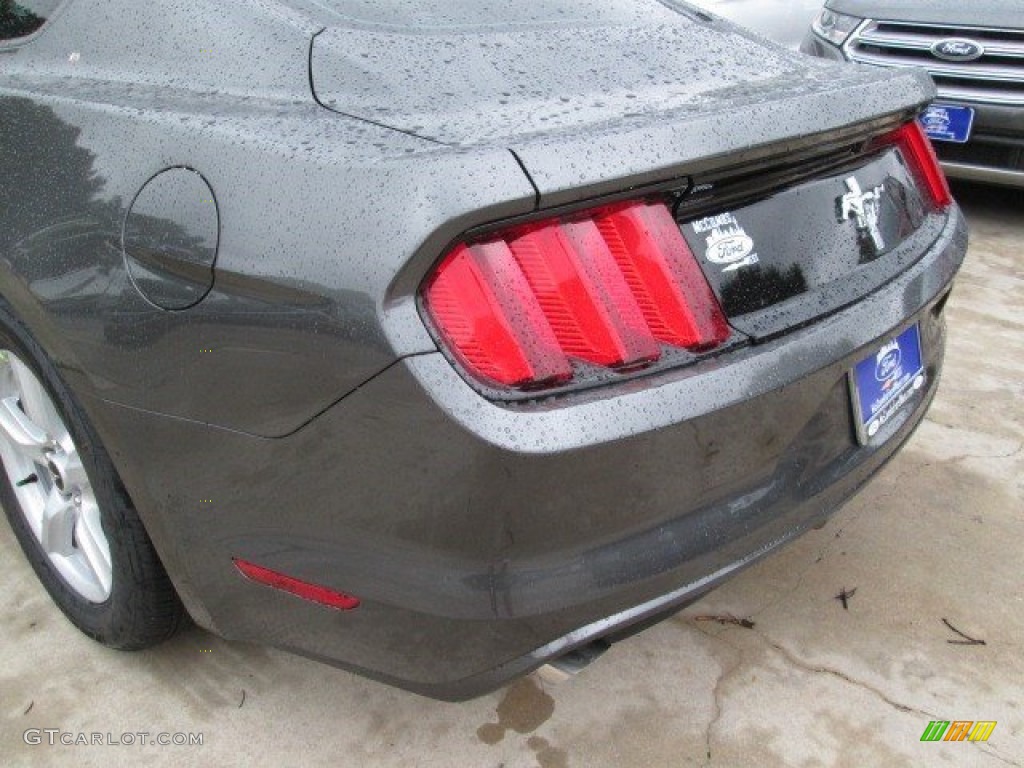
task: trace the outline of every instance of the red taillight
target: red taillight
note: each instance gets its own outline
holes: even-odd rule
[[[660,350],[605,243],[592,220],[570,223],[552,223],[509,238],[509,246],[565,355],[607,367],[621,367],[658,359]]]
[[[322,586],[299,580],[276,571],[237,558],[233,560],[237,569],[248,579],[292,594],[307,600],[340,610],[351,610],[361,605],[358,598]]]
[[[907,123],[884,139],[882,143],[895,144],[902,150],[905,158],[918,177],[934,206],[938,209],[944,209],[951,205],[953,200],[947,179],[940,165],[933,146],[919,122],[915,120]]]
[[[729,337],[729,327],[709,286],[669,210],[663,205],[635,205],[596,217],[597,225],[640,306],[649,329],[659,341],[695,351],[719,345]]]
[[[570,366],[510,250],[505,242],[495,241],[471,246],[459,246],[443,263],[434,278],[427,293],[429,307],[437,323],[468,367],[483,376],[506,385],[520,386],[532,383],[561,382],[571,378]]]
[[[481,242],[457,246],[427,281],[424,295],[426,308],[447,346],[471,373],[488,381],[523,389],[565,384],[574,377],[573,360],[616,370],[628,370],[658,361],[666,345],[700,352],[722,344],[731,331],[709,286],[665,204],[635,203],[615,208],[600,209],[569,219],[550,220],[500,233]]]

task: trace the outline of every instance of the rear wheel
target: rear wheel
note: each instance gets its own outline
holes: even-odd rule
[[[0,499],[19,542],[42,584],[67,617],[87,635],[111,647],[129,650],[150,646],[172,635],[183,620],[184,611],[106,452],[44,353],[15,319],[0,306]]]

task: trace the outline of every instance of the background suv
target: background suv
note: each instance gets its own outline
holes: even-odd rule
[[[918,66],[927,69],[938,87],[938,101],[922,116],[948,176],[1024,188],[1024,4],[1016,0],[979,0],[969,3],[938,0],[927,2],[863,0],[830,0],[813,24],[800,50],[813,55],[886,67]]]

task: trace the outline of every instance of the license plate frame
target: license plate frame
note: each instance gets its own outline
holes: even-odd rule
[[[926,108],[919,119],[927,134],[933,141],[963,144],[968,143],[972,134],[975,112],[973,108],[958,105],[941,103],[933,103]]]
[[[849,371],[848,377],[851,400],[858,441],[862,445],[868,444],[894,416],[916,400],[914,394],[923,388],[927,378],[919,325],[915,323],[900,333],[876,347],[874,351],[863,358]]]

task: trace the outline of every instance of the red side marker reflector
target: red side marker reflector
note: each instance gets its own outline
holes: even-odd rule
[[[247,578],[258,583],[293,594],[303,599],[341,610],[351,610],[360,606],[360,599],[322,586],[299,580],[276,571],[262,567],[236,557],[233,561],[237,569]]]

